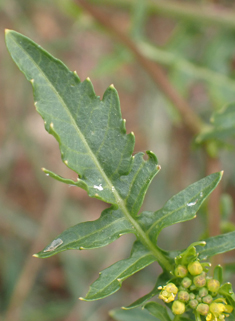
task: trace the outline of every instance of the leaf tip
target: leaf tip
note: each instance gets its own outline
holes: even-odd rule
[[[64,160],[64,164],[67,165],[68,165],[68,160]]]
[[[112,83],[109,87],[112,89],[115,89],[114,85]]]
[[[38,254],[34,254],[31,256],[38,258],[39,258],[39,255]]]
[[[82,301],[85,301],[85,298],[81,297],[77,298]]]
[[[5,35],[7,36],[10,31],[11,33],[11,30],[9,29],[5,29]]]
[[[160,171],[161,169],[161,165],[157,165],[157,170]]]
[[[79,247],[79,250],[84,250],[86,248],[83,247]]]
[[[53,129],[54,127],[54,125],[51,121],[50,126],[50,128]]]
[[[91,82],[90,78],[88,77],[87,76],[86,81]]]
[[[30,81],[32,85],[34,83],[34,79],[32,79]]]
[[[224,173],[224,170],[222,170],[221,172],[220,170],[221,177],[221,179]]]

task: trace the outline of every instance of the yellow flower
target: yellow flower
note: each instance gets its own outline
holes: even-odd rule
[[[166,304],[167,303],[174,301],[175,298],[178,291],[178,288],[172,283],[170,283],[163,287],[163,288],[159,295],[159,298],[163,300]]]

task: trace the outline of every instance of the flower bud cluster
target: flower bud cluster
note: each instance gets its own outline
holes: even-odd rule
[[[203,265],[197,260],[196,260],[186,265],[188,266],[180,265],[176,266],[174,273],[175,277],[171,282],[164,286],[159,288],[161,291],[158,297],[166,303],[172,303],[171,310],[176,315],[182,315],[186,310],[191,309],[196,313],[206,318],[206,321],[219,321],[223,320],[233,311],[233,307],[227,303],[226,299],[220,294],[218,292],[221,286],[218,280],[208,277],[206,271],[204,271]]]

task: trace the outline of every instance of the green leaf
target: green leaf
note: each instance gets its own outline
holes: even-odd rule
[[[222,177],[223,172],[218,172],[220,173],[215,173],[208,176],[189,186],[185,189],[174,196],[159,210],[153,213],[151,212],[143,212],[138,219],[138,220],[141,225],[146,231],[152,241],[155,242],[161,230],[166,227],[177,223],[186,221],[195,218],[196,214],[202,203],[215,188],[218,184]]]
[[[221,265],[217,265],[214,269],[213,276],[213,278],[219,281],[221,285],[223,281],[223,269]]]
[[[159,288],[159,286],[164,286],[162,285],[166,284],[171,278],[173,276],[166,272],[163,272],[158,278],[156,283],[152,291],[137,300],[128,306],[124,307],[121,307],[125,310],[133,309],[142,305],[155,296],[160,293],[161,290],[157,288]]]
[[[120,309],[114,309],[116,310],[111,310],[110,313],[109,313],[112,318],[118,321],[156,321],[156,318],[150,315],[147,311],[138,309],[132,310],[128,310],[128,311]]]
[[[111,243],[117,239],[122,235],[129,233],[133,233],[134,231],[131,224],[126,220],[122,213],[119,209],[116,210],[112,207],[103,211],[99,219],[91,221],[80,223],[68,229],[63,232],[55,239],[42,251],[34,255],[35,257],[45,258],[66,250],[77,250],[92,249],[102,247],[107,245]]]
[[[157,164],[157,158],[151,151],[147,152],[149,159],[145,161],[142,153],[132,156],[134,144],[134,133],[126,135],[125,123],[122,119],[117,92],[113,86],[108,87],[101,101],[95,94],[90,79],[81,82],[76,73],[71,72],[62,62],[56,59],[31,40],[17,32],[6,30],[6,43],[11,56],[20,69],[31,82],[33,86],[35,104],[37,110],[44,119],[46,130],[57,138],[60,147],[62,158],[65,164],[79,175],[76,184],[87,190],[89,196],[98,198],[114,205],[121,210],[125,218],[132,224],[134,231],[138,237],[151,251],[162,265],[169,265],[166,259],[150,241],[139,225],[133,218],[139,211],[149,184],[160,168]],[[51,176],[65,182],[66,180],[51,172],[46,172]],[[61,242],[52,245],[58,247],[62,244]],[[47,253],[53,254],[53,250]]]
[[[227,302],[235,308],[235,295],[233,291],[231,283],[225,283],[227,284],[223,284],[219,289],[218,293],[222,295],[226,298]]]
[[[196,141],[200,143],[206,140],[213,139],[223,140],[227,138],[235,135],[235,103],[232,103],[227,105],[223,108],[218,111],[214,113],[211,119],[212,126],[206,128],[204,132],[203,132],[197,136]]]
[[[169,316],[166,307],[163,306],[156,302],[148,302],[144,307],[149,313],[157,318],[161,321],[171,321],[170,317]]]
[[[235,241],[234,243],[235,235],[235,231],[228,233],[209,238],[205,240],[206,244],[203,248],[199,247],[197,247],[197,251],[199,254],[199,259],[201,260],[206,259],[217,254],[224,253],[232,250],[235,249]]]
[[[110,295],[114,293],[119,290],[124,280],[135,273],[157,260],[151,253],[151,252],[144,247],[140,242],[136,241],[134,244],[132,252],[130,258],[119,261],[107,268],[101,272],[99,278],[91,285],[86,297],[80,299],[87,301],[91,301],[101,299]]]
[[[53,135],[59,142],[62,158],[65,164],[79,175],[78,184],[81,180],[80,187],[85,188],[90,196],[98,198],[109,203],[119,205],[125,202],[119,194],[122,183],[121,177],[128,174],[132,170],[133,160],[132,154],[134,146],[134,137],[133,133],[126,135],[125,123],[122,119],[117,91],[112,84],[106,91],[101,101],[95,94],[89,77],[82,83],[76,73],[71,71],[60,61],[56,59],[28,38],[16,32],[7,30],[6,35],[6,44],[13,59],[27,78],[32,83],[36,108],[44,120],[46,130]],[[140,176],[142,172],[151,172],[151,179],[158,172],[157,159],[152,153],[148,153],[150,160],[146,162],[137,162],[140,167],[135,170],[134,180],[136,175]],[[143,195],[136,194],[135,199],[143,200]],[[134,199],[133,195],[128,199]],[[141,192],[146,192],[141,188]],[[129,186],[133,185],[134,181]]]

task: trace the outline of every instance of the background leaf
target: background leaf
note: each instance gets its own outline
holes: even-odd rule
[[[171,321],[171,319],[167,311],[166,307],[165,307],[160,304],[156,302],[148,302],[144,307],[150,314],[154,316],[158,319],[162,321]]]
[[[214,139],[221,140],[225,140],[226,138],[230,138],[234,136],[235,134],[235,104],[233,103],[228,105],[227,105],[222,108],[218,111],[213,114],[211,120],[212,126],[208,127],[205,131],[198,135],[196,139],[197,142],[202,142],[208,140]]]
[[[116,310],[111,310],[109,314],[114,320],[121,321],[156,321],[156,318],[149,314],[147,311],[139,309],[129,310],[128,311],[120,309],[114,309]]]
[[[232,250],[235,249],[235,244],[234,240],[235,236],[235,232],[232,232],[221,235],[220,235],[206,239],[205,240],[206,244],[203,248],[201,247],[197,247],[197,251],[199,254],[199,260],[206,259],[217,254],[224,253]]]

